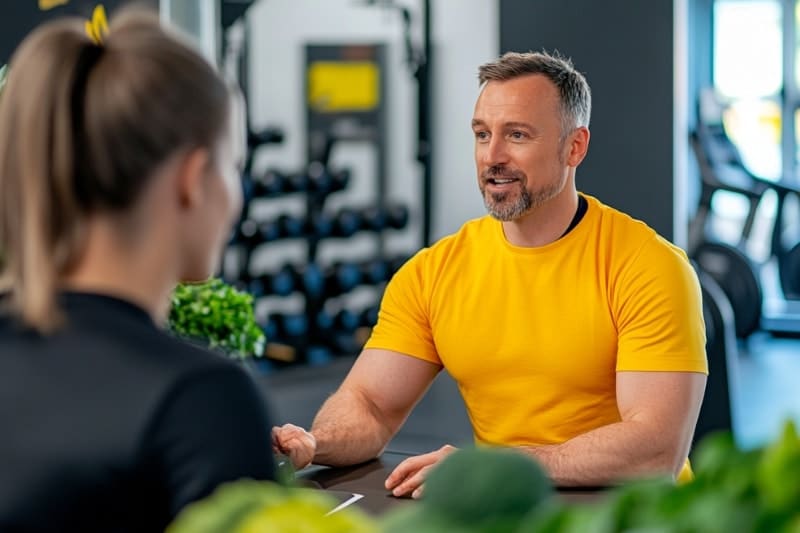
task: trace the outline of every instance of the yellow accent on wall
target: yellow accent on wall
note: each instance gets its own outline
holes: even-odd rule
[[[38,5],[40,10],[45,11],[52,9],[59,6],[67,4],[70,0],[38,0]]]

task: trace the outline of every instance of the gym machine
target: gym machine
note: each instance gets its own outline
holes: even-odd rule
[[[733,309],[736,337],[745,338],[759,328],[775,334],[800,334],[800,243],[785,244],[785,221],[790,197],[800,198],[800,184],[794,184],[786,179],[774,182],[753,174],[744,163],[738,150],[726,133],[722,123],[721,106],[710,92],[705,92],[700,102],[696,128],[689,136],[700,169],[701,187],[698,211],[690,227],[690,254],[700,267],[711,275],[727,295]],[[728,191],[746,198],[749,205],[738,244],[732,245],[711,239],[707,236],[706,223],[712,211],[712,197],[718,191]],[[747,254],[746,245],[752,237],[752,229],[759,208],[768,194],[774,194],[777,199],[775,216],[771,230],[768,261],[759,264]],[[765,270],[777,267],[777,275],[767,276]]]
[[[695,217],[690,225],[690,245],[689,254],[701,269],[708,273],[722,289],[730,301],[734,311],[735,334],[739,338],[745,338],[761,327],[763,293],[757,265],[748,257],[744,249],[751,232],[758,205],[767,188],[728,164],[732,155],[720,141],[720,132],[699,121],[696,128],[690,135],[691,144],[697,159],[702,180],[699,203]],[[712,198],[717,191],[725,191],[741,195],[747,199],[750,205],[742,230],[739,243],[733,245],[708,237],[706,226],[712,210]]]
[[[731,383],[735,382],[737,374],[735,365],[738,357],[738,351],[734,327],[734,315],[730,302],[725,293],[710,274],[702,270],[697,263],[693,263],[700,283],[703,300],[703,311],[706,333],[706,350],[709,367],[709,373],[701,409],[698,418],[693,439],[695,443],[699,442],[707,435],[716,431],[733,431],[733,410],[735,405]]]

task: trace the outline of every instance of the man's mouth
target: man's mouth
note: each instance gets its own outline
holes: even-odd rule
[[[488,178],[487,183],[494,185],[504,185],[519,181],[518,179],[514,178]]]
[[[524,180],[525,176],[521,171],[502,167],[496,166],[485,169],[481,176],[483,183],[487,186],[503,188]]]

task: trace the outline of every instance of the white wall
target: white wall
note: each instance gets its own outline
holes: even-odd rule
[[[473,138],[470,123],[478,91],[477,70],[480,64],[496,58],[499,52],[499,2],[495,0],[433,0],[434,39],[436,48],[434,80],[436,119],[434,137],[436,145],[436,154],[434,174],[436,197],[433,226],[433,237],[437,238],[456,231],[463,222],[486,213],[478,188],[473,155]]]
[[[158,4],[162,19],[171,22],[194,39],[200,51],[212,62],[217,62],[219,51],[219,32],[220,22],[219,3],[215,0],[159,0]]]
[[[263,0],[249,9],[248,16],[250,35],[250,112],[254,126],[279,125],[287,132],[283,145],[263,149],[256,161],[256,169],[274,166],[296,171],[305,162],[303,88],[304,47],[305,43],[383,43],[387,44],[388,156],[390,199],[412,205],[415,223],[409,230],[396,235],[389,245],[399,250],[417,248],[420,243],[420,200],[421,170],[415,159],[416,141],[415,82],[405,63],[401,20],[397,11],[368,6],[354,0]],[[434,201],[433,238],[455,231],[465,220],[485,214],[476,184],[470,120],[477,91],[477,65],[498,55],[499,6],[497,0],[435,0],[432,4],[434,59],[433,81],[434,85]],[[371,178],[373,165],[369,146],[353,144],[334,151],[333,162],[355,167],[355,182],[348,191],[331,200],[332,204],[356,204],[368,202],[374,193]],[[417,18],[414,23],[417,44],[421,41],[420,0],[402,0]]]

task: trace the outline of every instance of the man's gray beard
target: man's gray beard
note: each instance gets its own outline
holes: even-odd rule
[[[506,203],[506,199],[512,192],[487,194],[483,194],[484,203],[489,214],[494,218],[500,221],[510,221],[518,219],[529,210],[533,204],[533,199],[529,191],[523,186],[521,192],[514,203]]]
[[[481,191],[485,205],[490,216],[500,221],[512,221],[518,219],[528,212],[542,205],[556,196],[563,190],[566,180],[559,182],[551,183],[532,194],[524,185],[528,180],[518,182],[521,186],[521,191],[515,202],[507,204],[505,202],[508,196],[512,191],[487,195],[483,190]]]
[[[479,187],[485,206],[490,216],[500,221],[512,221],[518,219],[529,211],[542,205],[558,195],[563,189],[566,183],[566,179],[559,182],[549,184],[532,195],[525,185],[527,184],[527,177],[521,170],[503,171],[501,167],[491,167],[480,176],[486,178],[508,177],[517,178],[522,190],[515,203],[508,205],[502,205],[510,192],[493,194],[490,199],[485,192],[484,186]],[[559,142],[558,160],[563,165],[567,161],[564,152],[564,137]]]

